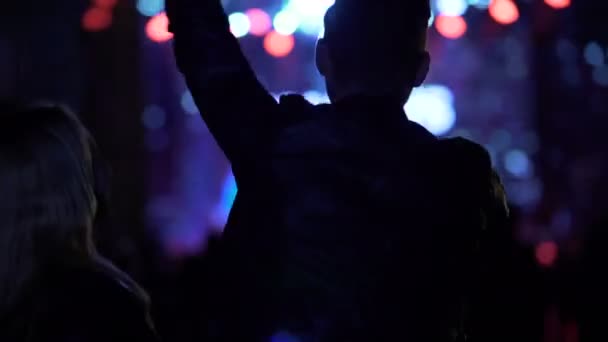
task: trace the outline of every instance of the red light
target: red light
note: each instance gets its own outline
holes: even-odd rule
[[[170,40],[173,38],[173,34],[168,31],[169,20],[164,12],[154,16],[150,18],[145,27],[146,33],[149,39],[156,42],[165,42]]]
[[[275,31],[272,31],[265,36],[264,42],[264,46],[266,51],[271,55],[278,58],[286,56],[290,54],[293,49],[295,45],[295,40],[293,35],[282,35]]]
[[[258,36],[263,36],[271,30],[272,22],[270,16],[264,11],[260,9],[255,8],[249,10],[245,12],[249,19],[251,24],[249,32],[253,35]]]
[[[558,256],[558,247],[556,243],[551,241],[546,241],[548,242],[543,242],[537,245],[535,253],[538,263],[543,266],[548,267],[552,266],[556,260]]]
[[[117,3],[117,0],[94,0],[94,2],[95,6],[100,8],[107,9],[111,9],[115,7]]]
[[[89,8],[84,14],[82,20],[82,24],[83,28],[87,31],[94,32],[102,31],[110,27],[112,23],[112,16],[111,12],[101,8]]]
[[[515,22],[519,19],[519,11],[515,3],[511,0],[494,0],[491,4],[489,8],[489,13],[498,23],[506,25],[511,24]]]
[[[563,9],[569,7],[571,4],[571,0],[545,0],[545,3],[551,7],[555,8],[556,9]]]
[[[461,37],[466,33],[467,29],[467,24],[463,17],[459,16],[438,16],[435,20],[435,26],[438,32],[445,37],[451,39],[457,39]]]

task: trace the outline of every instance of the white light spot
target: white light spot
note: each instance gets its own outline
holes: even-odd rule
[[[246,14],[238,12],[234,12],[228,17],[230,25],[230,29],[234,36],[238,38],[243,37],[247,35],[250,29],[251,25],[249,18]]]
[[[409,100],[405,106],[406,112],[410,120],[414,121],[422,125],[432,133],[436,135],[444,135],[454,127],[456,120],[456,113],[454,107],[454,97],[450,89],[441,85],[429,85],[418,88],[415,88]]]

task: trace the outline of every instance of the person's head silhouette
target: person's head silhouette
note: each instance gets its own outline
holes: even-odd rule
[[[316,55],[317,67],[326,80],[329,95],[333,102],[346,97],[359,94],[374,95],[390,95],[398,98],[405,103],[413,87],[419,86],[424,80],[428,72],[430,59],[426,49],[428,23],[431,13],[429,0],[379,0],[375,1],[355,0],[338,0],[325,14],[325,28],[324,37],[319,40]]]

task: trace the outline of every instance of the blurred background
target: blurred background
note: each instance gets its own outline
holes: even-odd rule
[[[505,296],[513,304],[507,315],[527,313],[520,324],[540,341],[578,342],[578,293],[592,291],[594,287],[583,279],[602,266],[608,203],[602,196],[608,188],[608,106],[608,5],[602,0],[433,0],[433,17],[429,22],[429,48],[434,62],[426,84],[415,91],[405,108],[409,117],[439,136],[465,136],[486,146],[507,187],[514,213],[512,232],[504,241],[512,253],[504,260]],[[163,0],[20,0],[0,4],[0,95],[48,99],[68,104],[77,111],[95,136],[113,172],[113,223],[96,233],[102,251],[141,282],[152,292],[159,329],[169,340],[196,340],[202,326],[197,317],[196,293],[206,288],[198,270],[204,266],[203,254],[222,230],[237,190],[228,163],[207,130],[174,63]],[[261,81],[275,97],[287,92],[303,93],[312,103],[328,102],[323,82],[313,63],[316,39],[323,34],[322,16],[333,0],[223,0],[234,36],[238,37]]]

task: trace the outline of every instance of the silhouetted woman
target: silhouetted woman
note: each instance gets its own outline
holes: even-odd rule
[[[148,314],[148,299],[146,293],[132,280],[97,253],[92,241],[92,229],[98,210],[101,205],[93,155],[93,142],[88,133],[74,116],[57,106],[22,107],[4,104],[0,106],[0,341],[54,342],[81,341],[158,341]]]

